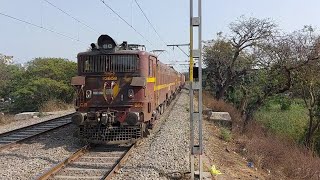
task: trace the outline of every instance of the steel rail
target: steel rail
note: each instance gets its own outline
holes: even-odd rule
[[[90,158],[90,153],[95,151],[99,153],[109,153],[105,151],[96,151],[100,146],[86,145],[81,148],[61,162],[55,165],[46,171],[42,174],[37,176],[35,179],[39,180],[56,179],[54,178],[61,179],[91,179],[110,180],[123,165],[127,160],[129,156],[135,148],[139,144],[139,140],[133,144],[127,147],[116,147],[112,145],[103,146],[104,149],[110,149],[114,148],[114,151],[109,151],[112,153],[119,150],[119,148],[124,148],[128,149],[122,152],[124,152],[116,161],[112,161],[113,163],[111,168],[106,167],[102,169],[99,167],[93,167],[94,162],[88,163],[81,161],[81,158],[86,159]],[[64,172],[65,174],[68,170],[75,171],[75,170],[84,172],[88,173],[90,171],[101,170],[105,172],[104,175],[98,176],[84,176],[73,174],[75,175],[63,175]],[[163,117],[165,120],[169,116],[172,109],[175,105],[181,93],[177,93],[177,98],[174,99],[172,104],[168,108],[166,113]],[[106,160],[102,162],[100,161],[95,165],[107,164],[111,164],[110,161]],[[101,154],[97,159],[101,158],[104,159],[109,159],[110,156]],[[156,134],[160,127],[159,125],[151,131]],[[72,165],[79,163],[83,165],[80,167],[72,167]]]
[[[41,180],[49,179],[50,177],[62,169],[66,166],[71,162],[77,159],[88,151],[90,147],[90,145],[85,145],[85,146],[81,148],[74,153],[70,156],[61,162],[45,172],[43,174],[36,178],[36,179]]]
[[[127,160],[129,156],[132,152],[134,148],[134,145],[131,145],[131,146],[127,152],[122,156],[120,160],[113,168],[103,179],[105,180],[109,180],[114,176],[116,171],[118,171],[121,167]]]
[[[38,180],[56,179],[54,178],[63,179],[88,179],[86,178],[95,179],[99,179],[110,180],[114,176],[116,171],[120,169],[134,149],[134,143],[128,147],[125,147],[124,151],[118,150],[124,147],[105,146],[101,147],[112,151],[101,151],[97,150],[102,146],[85,145],[70,156],[64,160],[37,177],[35,178]],[[85,171],[104,171],[103,175],[97,176],[90,175],[81,177],[77,175],[61,175],[61,171],[68,172],[68,170],[74,171],[76,170],[84,172]],[[90,158],[97,159],[101,158],[106,160],[102,162],[84,162],[80,159],[87,159],[91,159]],[[75,163],[88,164],[82,168],[77,167],[72,169],[72,164],[77,164]],[[92,164],[99,165],[99,164],[106,165],[111,165],[111,168],[103,167],[105,168],[96,167],[92,167]],[[97,157],[89,157],[90,153],[96,153],[94,152],[102,153],[106,153]],[[112,153],[116,153],[114,152],[119,152],[123,154],[118,158],[113,156]],[[112,160],[112,158],[117,158],[116,160]],[[114,148],[114,151],[111,150]]]
[[[2,150],[13,146],[18,144],[19,143],[42,134],[65,126],[71,123],[71,119],[67,119],[70,117],[75,113],[71,113],[60,117],[55,118],[45,121],[20,128],[0,134],[0,150]]]

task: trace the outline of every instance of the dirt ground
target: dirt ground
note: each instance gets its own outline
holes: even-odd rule
[[[232,180],[237,179],[252,180],[260,179],[258,180],[269,179],[273,179],[270,175],[254,167],[247,167],[248,162],[246,159],[236,152],[237,147],[232,141],[228,142],[225,141],[220,138],[220,132],[219,128],[212,123],[207,120],[204,120],[204,140],[203,138],[204,144],[204,150],[205,154],[204,161],[205,162],[204,169],[205,171],[209,171],[209,168],[213,165],[215,165],[216,169],[221,171],[222,174],[216,175],[211,179],[220,180]]]

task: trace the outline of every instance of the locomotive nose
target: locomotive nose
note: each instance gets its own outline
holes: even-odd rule
[[[128,114],[125,120],[125,121],[128,125],[132,125],[132,126],[137,124],[139,120],[139,113],[132,112],[128,113]]]

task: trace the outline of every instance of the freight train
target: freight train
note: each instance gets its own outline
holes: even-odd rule
[[[76,88],[76,93],[75,106],[76,112],[71,121],[78,126],[76,135],[81,139],[91,143],[106,144],[116,144],[132,142],[148,135],[149,133],[148,129],[152,128],[159,115],[163,113],[165,109],[185,84],[185,79],[184,75],[178,72],[172,67],[166,65],[161,62],[156,55],[145,51],[144,46],[124,42],[119,45],[108,35],[101,35],[98,39],[97,44],[91,43],[91,49],[86,52],[79,53],[77,57],[78,71],[77,76],[72,78],[71,83]]]

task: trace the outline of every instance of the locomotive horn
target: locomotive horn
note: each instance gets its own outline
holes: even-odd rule
[[[99,48],[112,51],[115,51],[115,48],[118,46],[114,39],[113,40],[110,36],[106,35],[101,35],[98,39],[97,43],[99,47]]]

